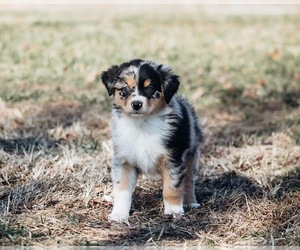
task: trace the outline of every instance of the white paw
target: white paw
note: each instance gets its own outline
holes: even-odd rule
[[[184,204],[184,207],[187,208],[196,209],[200,207],[200,204],[198,203],[187,203],[189,204]]]
[[[113,222],[122,223],[127,223],[125,224],[129,225],[129,221],[128,220],[129,216],[127,214],[111,213],[108,217],[109,221]]]
[[[168,203],[165,203],[165,205],[164,214],[169,215],[183,215],[184,213],[183,207],[179,205],[172,205]]]

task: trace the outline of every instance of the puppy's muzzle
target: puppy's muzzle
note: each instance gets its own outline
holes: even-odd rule
[[[138,101],[133,101],[131,104],[132,108],[136,111],[141,109],[143,104],[142,102]]]

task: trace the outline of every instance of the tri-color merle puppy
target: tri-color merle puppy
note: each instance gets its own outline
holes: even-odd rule
[[[114,200],[113,209],[108,218],[112,221],[123,222],[128,220],[132,197],[139,174],[160,174],[163,181],[164,214],[184,214],[183,206],[187,205],[195,208],[199,207],[195,197],[194,189],[200,154],[199,150],[202,134],[198,119],[193,109],[186,99],[173,95],[177,92],[180,83],[179,78],[169,67],[146,60],[135,59],[112,67],[102,73],[102,80],[109,94],[113,95],[114,101],[112,113],[112,137],[114,152],[112,163],[112,176]]]

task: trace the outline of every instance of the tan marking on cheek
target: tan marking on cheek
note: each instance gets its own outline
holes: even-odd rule
[[[118,106],[122,108],[122,110],[126,113],[128,113],[131,109],[132,96],[130,94],[127,98],[123,99],[122,99],[118,90],[116,90],[114,99],[114,103]]]
[[[135,87],[136,86],[136,82],[132,76],[127,76],[125,80],[125,81],[131,89]]]
[[[146,88],[150,85],[151,81],[150,79],[146,79],[144,82],[144,88]]]
[[[150,114],[153,114],[159,112],[161,110],[167,105],[163,97],[162,93],[159,93],[159,95],[157,98],[151,99],[153,98],[149,99],[148,100],[148,105],[150,110]]]
[[[126,100],[126,99],[124,100],[123,98],[122,100],[120,94],[118,90],[117,91],[116,89],[114,99],[114,103],[118,106],[123,107],[127,104],[125,102]]]
[[[181,185],[179,188],[175,188],[172,184],[172,182],[167,169],[168,168],[164,168],[161,173],[163,181],[163,198],[169,203],[173,205],[181,205],[183,197],[183,191]]]

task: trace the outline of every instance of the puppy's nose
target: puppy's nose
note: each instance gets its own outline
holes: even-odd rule
[[[131,105],[134,110],[138,110],[142,108],[142,102],[138,101],[133,101],[131,104]]]

